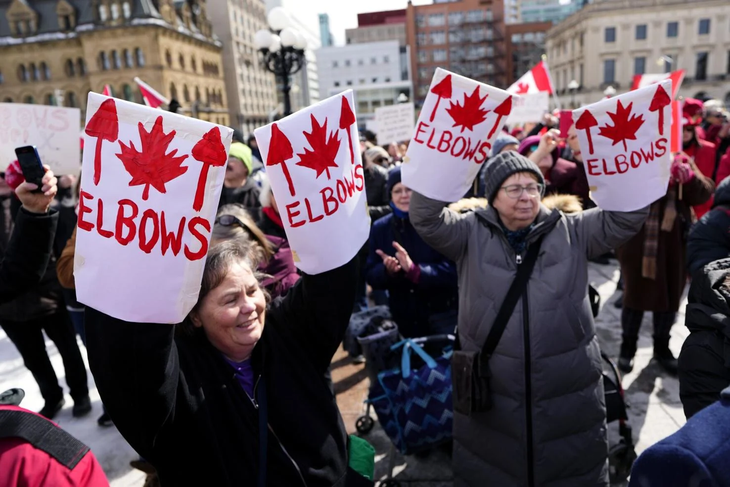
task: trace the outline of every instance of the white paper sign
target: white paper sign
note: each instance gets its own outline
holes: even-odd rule
[[[481,166],[487,159],[493,143],[510,113],[513,100],[519,98],[504,91],[449,72],[439,68],[436,72],[415,129],[402,170],[402,180],[404,185],[428,197],[442,201],[451,202],[461,199],[470,187]]]
[[[50,166],[55,175],[78,174],[80,167],[80,145],[79,130],[81,121],[80,109],[29,104],[0,103],[0,168],[5,169],[12,161],[17,159],[14,150],[18,147],[32,145],[36,146],[42,162]]]
[[[368,238],[370,227],[356,118],[354,112],[352,91],[348,90],[254,132],[266,169],[297,267],[306,273],[317,274],[342,266],[354,257]]]
[[[206,122],[96,94],[90,92],[88,100],[85,143],[74,269],[77,297],[80,302],[121,320],[156,323],[177,323],[182,321],[197,302],[212,229],[224,179],[232,130]]]
[[[600,208],[612,211],[634,211],[645,207],[665,195],[668,187],[672,157],[670,150],[672,114],[671,102],[672,82],[668,80],[661,83],[634,91],[575,110],[573,116],[591,192],[591,197]]]
[[[395,105],[377,108],[375,111],[375,118],[377,125],[377,132],[376,132],[378,144],[382,146],[395,142],[400,142],[412,139],[415,121],[415,113],[413,103],[404,103]]]
[[[538,92],[538,93],[522,95],[519,99],[513,100],[512,110],[507,120],[507,125],[521,124],[529,122],[540,122],[543,118],[544,114],[549,111],[549,94],[546,92]]]

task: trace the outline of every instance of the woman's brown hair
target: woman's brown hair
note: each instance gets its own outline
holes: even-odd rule
[[[218,212],[216,222],[213,229],[212,235],[212,239],[219,242],[234,239],[240,239],[244,237],[252,242],[259,248],[263,262],[267,262],[274,254],[274,250],[271,243],[266,237],[253,220],[249,213],[241,205],[229,204],[221,207]],[[224,215],[229,215],[235,218],[237,223],[242,224],[224,225],[220,224],[218,220]]]

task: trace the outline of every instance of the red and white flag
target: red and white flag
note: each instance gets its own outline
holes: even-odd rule
[[[548,67],[546,61],[541,61],[506,90],[508,93],[521,95],[526,94],[532,94],[542,92],[553,94],[554,90]]]
[[[685,70],[681,69],[670,73],[653,74],[635,75],[633,78],[633,82],[631,90],[634,90],[658,83],[667,79],[672,79],[672,98],[676,99],[679,89],[680,88],[685,75]]]
[[[104,85],[104,90],[103,88],[102,95],[104,96],[111,97],[113,96],[111,87],[107,84],[108,85]]]
[[[143,98],[146,105],[153,108],[157,108],[163,105],[169,105],[169,100],[162,95],[147,84],[137,77],[135,77],[134,80],[137,84],[139,88]]]

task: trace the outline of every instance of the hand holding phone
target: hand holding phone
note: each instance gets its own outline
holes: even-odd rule
[[[48,166],[43,166],[45,173],[42,178],[39,185],[25,181],[16,188],[15,192],[22,204],[24,209],[32,213],[44,213],[48,212],[49,207],[57,192],[57,179]]]

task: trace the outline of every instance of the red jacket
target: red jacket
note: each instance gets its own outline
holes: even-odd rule
[[[716,153],[716,148],[714,144],[703,140],[697,139],[699,144],[694,144],[684,149],[684,153],[693,158],[697,167],[705,177],[712,179],[715,171]],[[700,218],[712,208],[713,198],[710,198],[710,200],[703,204],[695,206],[693,208],[698,219]]]
[[[14,437],[0,438],[0,485],[4,486],[35,487],[108,487],[109,483],[100,465],[92,452],[88,451],[78,463],[71,470],[44,451],[36,448],[21,438]],[[0,405],[0,411],[16,411],[43,417],[18,406]],[[42,418],[54,427],[58,428],[57,424]]]

